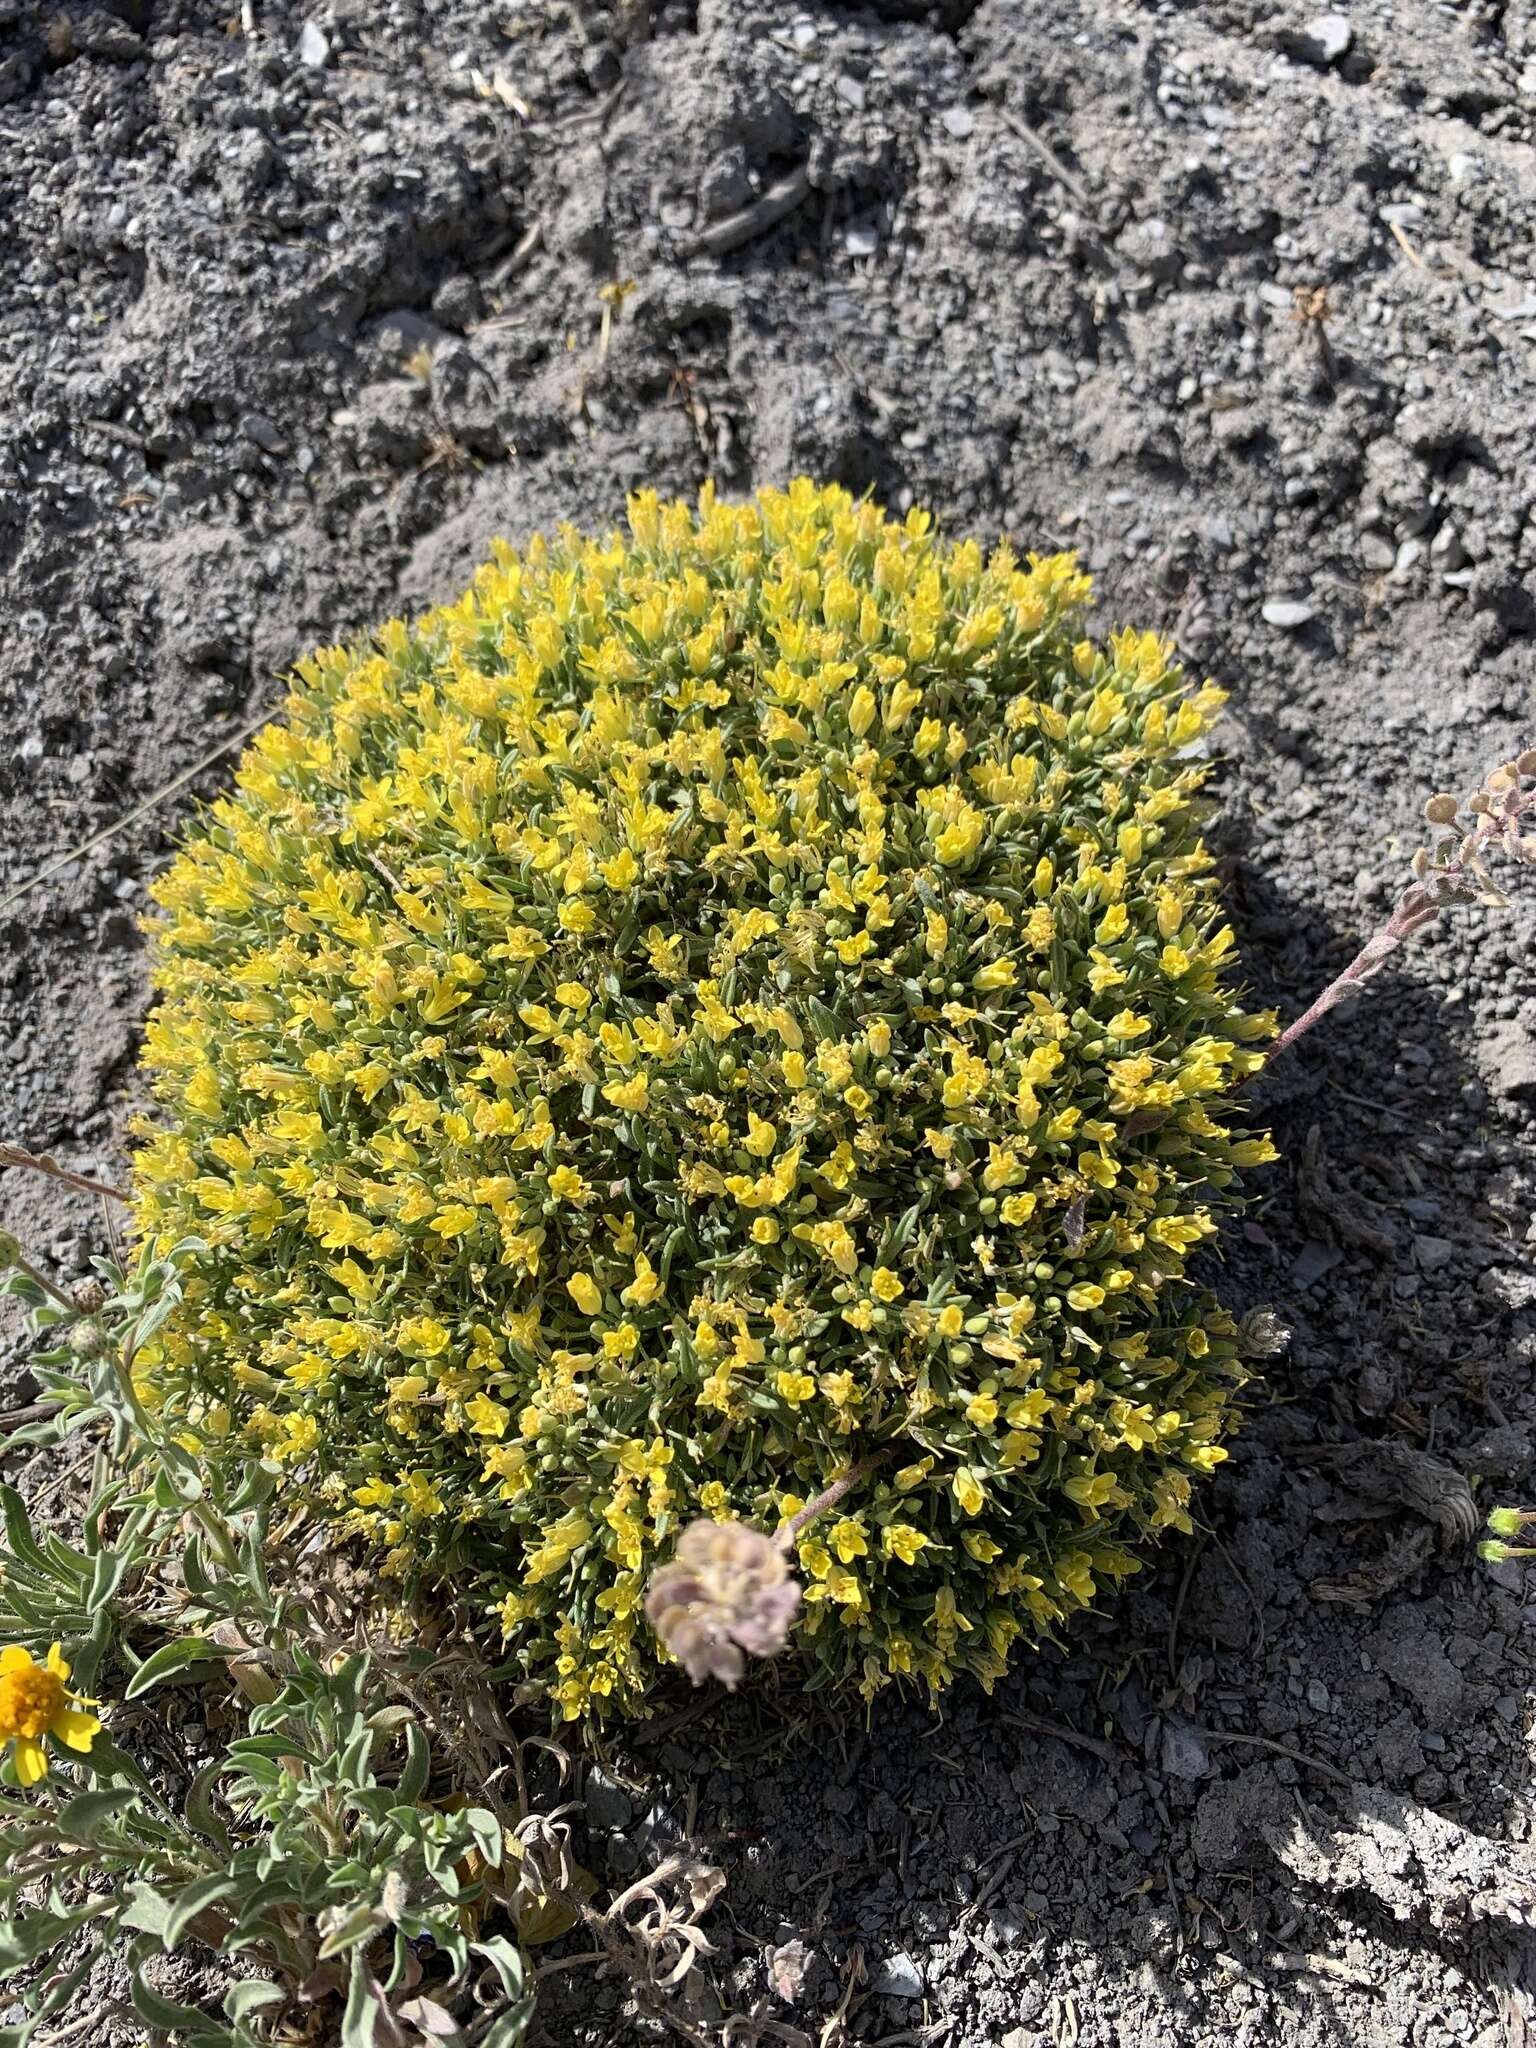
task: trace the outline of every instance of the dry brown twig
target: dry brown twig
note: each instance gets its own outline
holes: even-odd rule
[[[98,1194],[125,1204],[131,1199],[127,1193],[113,1184],[67,1169],[49,1155],[34,1155],[17,1145],[0,1142],[0,1167],[13,1166],[26,1168],[58,1181],[78,1191]]]

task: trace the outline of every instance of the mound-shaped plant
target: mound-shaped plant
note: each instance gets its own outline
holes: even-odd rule
[[[1211,685],[1189,695],[1164,643],[1143,632],[1082,638],[1089,583],[1069,555],[1018,561],[803,481],[739,505],[630,503],[629,534],[501,548],[460,603],[301,663],[292,696],[158,887],[157,989],[146,1054],[164,1110],[137,1157],[139,1222],[155,1240],[197,1237],[183,1308],[138,1365],[144,1387],[199,1447],[276,1461],[291,1505],[372,1547],[386,1572],[472,1599],[569,1713],[643,1706],[664,1656],[643,1611],[647,1580],[697,1516],[779,1527],[852,1467],[856,1483],[794,1539],[805,1600],[794,1629],[814,1682],[999,1675],[1015,1639],[1037,1640],[1129,1571],[1157,1531],[1186,1528],[1191,1480],[1217,1463],[1242,1374],[1232,1321],[1184,1276],[1237,1169],[1274,1155],[1222,1116],[1272,1020],[1245,1013],[1221,978],[1231,945],[1199,834],[1197,739],[1222,699]]]

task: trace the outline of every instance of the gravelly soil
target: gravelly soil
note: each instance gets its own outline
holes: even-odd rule
[[[463,0],[215,8],[189,0],[0,8],[0,897],[193,765],[277,699],[276,671],[308,646],[457,591],[493,534],[617,518],[627,488],[744,490],[801,469],[935,508],[947,526],[1084,551],[1108,617],[1161,627],[1230,688],[1219,835],[1249,973],[1293,1014],[1389,904],[1430,789],[1462,786],[1533,735],[1536,14],[1526,0],[1360,0],[1341,29],[1245,0],[812,8],[765,0],[476,7]],[[594,1869],[620,1882],[684,1829],[730,1878],[690,2009],[709,2039],[723,2010],[758,2013],[733,2039],[934,2041],[955,2048],[1188,2041],[1520,2045],[1530,2030],[1536,1879],[1527,1726],[1533,1612],[1516,1568],[1481,1566],[1455,1531],[1457,1511],[1521,1494],[1536,1409],[1536,891],[1498,918],[1462,913],[1274,1072],[1267,1101],[1287,1158],[1228,1247],[1223,1285],[1236,1306],[1271,1303],[1295,1332],[1233,1461],[1204,1494],[1205,1531],[1102,1619],[986,1699],[822,1720],[770,1695],[624,1737],[589,1787]],[[88,1167],[118,1160],[144,988],[135,914],[190,794],[183,791],[0,912],[0,1132]],[[12,1176],[0,1208],[67,1276],[100,1242],[93,1212]],[[617,1989],[583,1977],[545,2001],[547,2039],[608,2045],[635,2037]]]

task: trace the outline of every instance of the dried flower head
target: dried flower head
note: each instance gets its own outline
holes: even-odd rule
[[[1282,1355],[1291,1341],[1292,1331],[1273,1308],[1262,1306],[1254,1309],[1242,1318],[1239,1325],[1239,1343],[1242,1356],[1255,1359],[1273,1359]]]
[[[770,1657],[782,1649],[801,1600],[801,1588],[790,1576],[783,1550],[765,1533],[741,1522],[700,1520],[691,1523],[678,1542],[675,1561],[654,1574],[646,1601],[646,1614],[661,1641],[698,1685],[711,1678],[733,1689],[745,1671],[744,1653],[759,1657]]]

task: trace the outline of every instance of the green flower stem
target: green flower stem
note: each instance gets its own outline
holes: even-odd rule
[[[69,1312],[71,1316],[77,1316],[81,1313],[76,1302],[16,1248],[12,1253],[8,1262],[38,1286],[57,1304]]]

